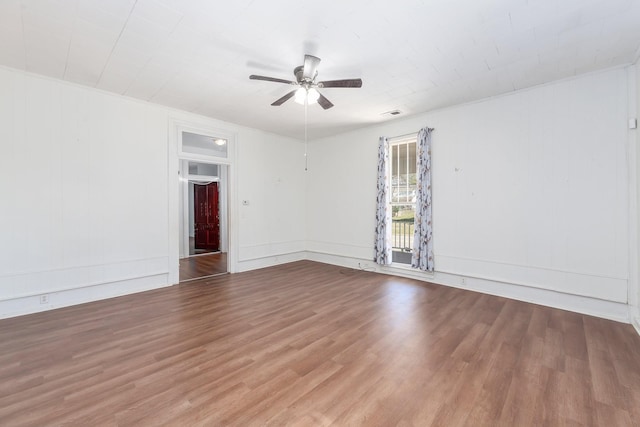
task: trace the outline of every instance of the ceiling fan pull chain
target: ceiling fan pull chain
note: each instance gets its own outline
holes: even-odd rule
[[[307,122],[308,118],[307,117],[308,101],[307,96],[305,96],[304,111],[304,130],[305,144],[304,151],[305,167],[305,171],[309,170],[308,169],[308,163],[307,148],[308,144],[307,131]]]

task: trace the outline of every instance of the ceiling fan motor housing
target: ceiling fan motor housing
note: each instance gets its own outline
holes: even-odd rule
[[[304,65],[299,65],[301,66],[297,66],[294,70],[294,74],[298,83],[302,84],[305,83],[312,83],[313,79],[310,80],[303,77],[304,71]],[[314,79],[317,75],[317,70],[314,77]]]

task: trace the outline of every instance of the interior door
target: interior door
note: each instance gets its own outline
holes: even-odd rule
[[[215,251],[219,250],[219,208],[218,185],[217,181],[206,185],[195,184],[194,189],[194,215],[195,249]]]
[[[207,200],[207,189],[205,185],[194,184],[194,215],[195,249],[206,249],[207,241],[207,235],[206,231],[207,225],[207,215],[208,211]]]

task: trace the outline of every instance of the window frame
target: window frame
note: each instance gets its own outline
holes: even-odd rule
[[[397,236],[394,232],[394,208],[399,208],[403,206],[411,205],[415,216],[416,203],[415,192],[417,187],[415,182],[411,185],[411,175],[416,176],[417,168],[417,142],[418,132],[397,137],[388,138],[389,158],[390,165],[389,169],[388,186],[390,193],[388,200],[388,207],[391,213],[390,218],[391,222],[389,226],[392,231],[392,264],[398,266],[410,266],[411,262],[411,255],[413,247],[413,232],[414,223],[409,224],[409,233],[403,233],[403,241],[406,241],[408,235],[408,245],[402,248],[393,245],[399,241]],[[399,200],[398,196],[402,190],[405,200]],[[398,185],[401,181],[404,181],[404,186]],[[404,150],[400,149],[403,145],[407,148]],[[401,159],[401,153],[404,155],[405,159]],[[397,170],[394,175],[394,168]],[[404,169],[404,173],[400,172]]]

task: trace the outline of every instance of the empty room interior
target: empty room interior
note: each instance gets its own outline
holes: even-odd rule
[[[640,0],[462,0],[352,1],[2,0],[0,10],[0,426],[199,426],[640,426],[640,130]]]

